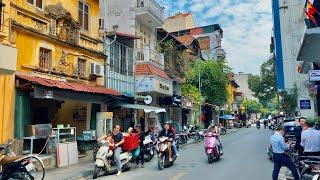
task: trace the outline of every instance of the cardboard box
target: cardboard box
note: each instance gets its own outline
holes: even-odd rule
[[[26,138],[27,137],[46,137],[50,135],[52,130],[52,124],[40,124],[36,125],[26,125],[25,128],[24,133]]]

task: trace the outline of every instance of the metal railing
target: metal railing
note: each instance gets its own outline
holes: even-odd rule
[[[136,49],[136,60],[138,63],[141,62],[146,62],[151,64],[162,69],[164,68],[164,55],[161,53],[159,53],[155,50],[154,50],[148,46],[143,47],[145,48]]]
[[[153,0],[137,0],[137,8],[145,9],[150,11],[151,12],[156,16],[162,21],[163,21],[164,17],[164,8],[162,7]]]

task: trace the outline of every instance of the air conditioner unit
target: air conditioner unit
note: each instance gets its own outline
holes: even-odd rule
[[[104,67],[101,65],[97,63],[91,63],[90,66],[90,75],[93,76],[103,77],[104,75]]]

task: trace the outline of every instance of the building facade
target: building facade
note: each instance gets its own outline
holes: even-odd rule
[[[173,32],[187,29],[191,29],[196,27],[193,17],[192,13],[183,13],[179,12],[173,16],[171,16],[165,19],[163,27],[165,29],[169,32]]]
[[[249,87],[248,81],[250,76],[251,76],[251,74],[247,74],[239,73],[238,74],[234,74],[234,78],[235,82],[239,85],[239,91],[243,93],[244,97],[248,100],[256,100],[258,99],[253,96],[253,93]]]
[[[316,109],[315,99],[311,97],[309,92],[310,88],[310,84],[308,79],[308,75],[298,72],[297,67],[298,66],[297,59],[299,52],[301,44],[301,40],[305,30],[304,18],[305,18],[303,10],[305,3],[304,1],[294,0],[290,1],[282,0],[273,0],[272,3],[273,20],[274,30],[274,42],[275,52],[276,66],[277,84],[279,92],[286,91],[291,91],[296,85],[298,92],[298,107],[296,111],[296,115],[300,115],[314,118]],[[307,102],[308,106],[300,105],[305,103],[303,102]]]
[[[12,33],[10,30],[11,19],[10,18],[10,12],[11,0],[2,0],[0,3],[0,88],[0,115],[1,113],[0,120],[0,143],[3,143],[9,139],[13,138],[14,122],[14,101],[15,97],[14,88],[15,79],[14,74],[16,70],[17,54],[17,49],[15,48],[15,44],[11,41]]]

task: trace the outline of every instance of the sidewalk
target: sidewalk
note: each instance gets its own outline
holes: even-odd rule
[[[77,180],[92,175],[94,164],[93,160],[88,160],[78,163],[78,164],[66,167],[51,169],[46,171],[46,174],[45,179],[48,180],[55,180],[59,179],[64,180]]]

